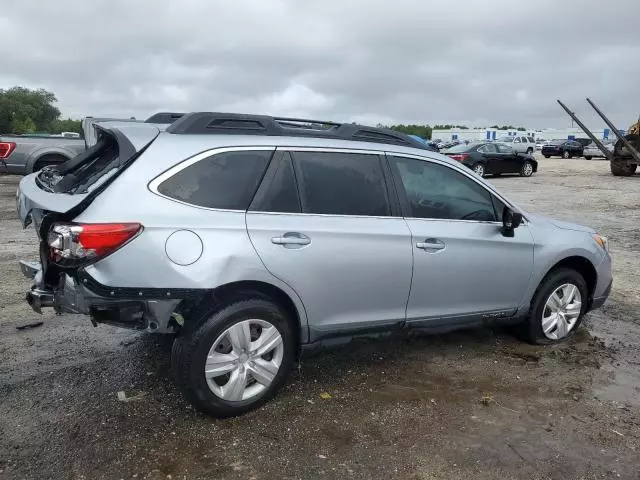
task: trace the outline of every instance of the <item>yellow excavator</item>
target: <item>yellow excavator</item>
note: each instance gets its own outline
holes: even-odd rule
[[[594,109],[607,125],[618,138],[614,146],[613,152],[607,149],[603,144],[578,118],[572,111],[559,100],[557,100],[560,105],[603,153],[610,163],[610,168],[613,175],[618,176],[630,176],[634,174],[640,162],[640,118],[637,122],[630,126],[626,134],[621,134],[615,126],[588,97],[587,101]]]

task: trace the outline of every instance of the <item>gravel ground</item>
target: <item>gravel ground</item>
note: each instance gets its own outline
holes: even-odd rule
[[[640,177],[620,178],[610,176],[608,163],[600,161],[540,159],[540,171],[531,178],[507,177],[492,180],[498,188],[527,210],[593,226],[610,238],[615,265],[614,291],[603,309],[589,314],[585,324],[570,342],[549,348],[523,344],[502,330],[481,329],[437,336],[401,337],[356,342],[304,359],[286,388],[264,408],[239,418],[221,421],[198,414],[182,399],[168,375],[171,338],[145,335],[103,326],[94,329],[83,316],[35,315],[22,300],[29,282],[21,276],[16,260],[35,256],[34,231],[19,229],[14,198],[18,177],[0,177],[0,408],[0,479],[92,479],[147,478],[151,479],[384,478],[435,479],[564,479],[619,478],[639,479],[640,441],[640,284],[638,219],[640,215]],[[41,327],[18,332],[16,326],[37,321],[45,322]],[[124,391],[131,402],[118,401],[118,392]]]

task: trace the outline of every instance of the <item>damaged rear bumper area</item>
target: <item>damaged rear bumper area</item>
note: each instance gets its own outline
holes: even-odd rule
[[[58,314],[67,313],[89,315],[94,326],[101,323],[126,328],[159,333],[175,333],[182,325],[182,317],[175,312],[184,298],[161,298],[158,291],[155,299],[152,292],[121,292],[109,291],[104,295],[95,292],[101,289],[109,290],[107,286],[95,288],[95,282],[85,274],[81,281],[64,273],[60,273],[60,280],[56,288],[48,288],[44,286],[41,264],[37,262],[21,261],[20,266],[24,275],[34,281],[31,289],[27,292],[26,300],[36,313],[42,313],[42,308],[52,307]]]

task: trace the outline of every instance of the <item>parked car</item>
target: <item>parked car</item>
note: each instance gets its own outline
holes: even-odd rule
[[[50,136],[34,135],[1,135],[0,140],[0,170],[6,173],[23,175],[39,170],[45,166],[59,164],[74,157],[86,149],[84,139],[64,137],[60,135]]]
[[[534,137],[522,136],[502,136],[497,139],[498,142],[505,143],[512,147],[516,152],[520,153],[524,153],[533,154],[536,148],[536,143]]]
[[[192,112],[163,130],[153,124],[97,123],[98,141],[91,149],[65,164],[23,177],[17,193],[18,213],[24,227],[32,223],[41,241],[39,262],[21,262],[22,271],[34,281],[26,299],[36,312],[50,306],[57,312],[89,315],[94,325],[107,324],[175,335],[171,364],[180,389],[196,408],[220,417],[242,414],[266,402],[282,386],[295,365],[298,350],[374,332],[413,330],[443,331],[495,322],[518,324],[522,335],[534,343],[547,344],[562,341],[576,330],[586,312],[602,305],[610,292],[612,277],[607,241],[590,228],[523,212],[490,184],[461,164],[398,132],[355,125],[315,122],[304,128],[289,127],[291,120],[262,116]]]
[[[28,135],[0,135],[0,172],[23,175],[38,171],[47,166],[53,166],[61,164],[90,148],[97,142],[94,126],[102,122],[111,121],[134,123],[149,123],[164,127],[182,116],[182,113],[174,113],[162,112],[153,115],[146,120],[106,118],[87,117],[83,119],[82,124],[85,137],[83,140],[76,132],[65,132],[55,135],[40,134]]]
[[[540,138],[536,140],[536,150],[540,151],[544,145],[548,143],[549,142],[545,139]]]
[[[517,173],[523,176],[528,177],[537,171],[538,163],[533,157],[527,154],[520,154],[512,149],[509,145],[497,142],[480,142],[467,145],[459,145],[441,152],[471,169],[477,174],[481,176],[488,174],[492,174],[496,176],[509,173]]]
[[[583,155],[586,160],[590,160],[593,158],[606,158],[604,154],[595,144],[596,143],[591,142],[590,144],[585,147],[583,151]],[[604,146],[612,153],[614,149],[614,144],[610,141],[603,141]]]
[[[545,158],[549,158],[552,156],[560,156],[566,159],[574,157],[579,157],[583,155],[584,147],[578,142],[571,140],[554,140],[543,146],[541,153]]]

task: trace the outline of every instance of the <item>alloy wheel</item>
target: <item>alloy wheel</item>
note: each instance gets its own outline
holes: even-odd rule
[[[279,370],[283,359],[284,347],[282,336],[277,328],[269,322],[261,319],[249,319],[237,323],[226,329],[214,342],[207,356],[204,372],[209,389],[221,399],[232,402],[247,400],[256,397],[271,385]]]
[[[473,167],[473,170],[477,175],[482,176],[484,175],[484,167],[482,164],[478,164]]]
[[[526,162],[523,167],[523,175],[527,177],[532,175],[533,171],[533,167],[531,163],[527,162]]]
[[[580,290],[577,286],[571,283],[566,283],[555,289],[548,298],[545,304],[542,315],[542,329],[545,336],[552,340],[558,340],[567,336],[575,326],[581,313],[582,306]]]

